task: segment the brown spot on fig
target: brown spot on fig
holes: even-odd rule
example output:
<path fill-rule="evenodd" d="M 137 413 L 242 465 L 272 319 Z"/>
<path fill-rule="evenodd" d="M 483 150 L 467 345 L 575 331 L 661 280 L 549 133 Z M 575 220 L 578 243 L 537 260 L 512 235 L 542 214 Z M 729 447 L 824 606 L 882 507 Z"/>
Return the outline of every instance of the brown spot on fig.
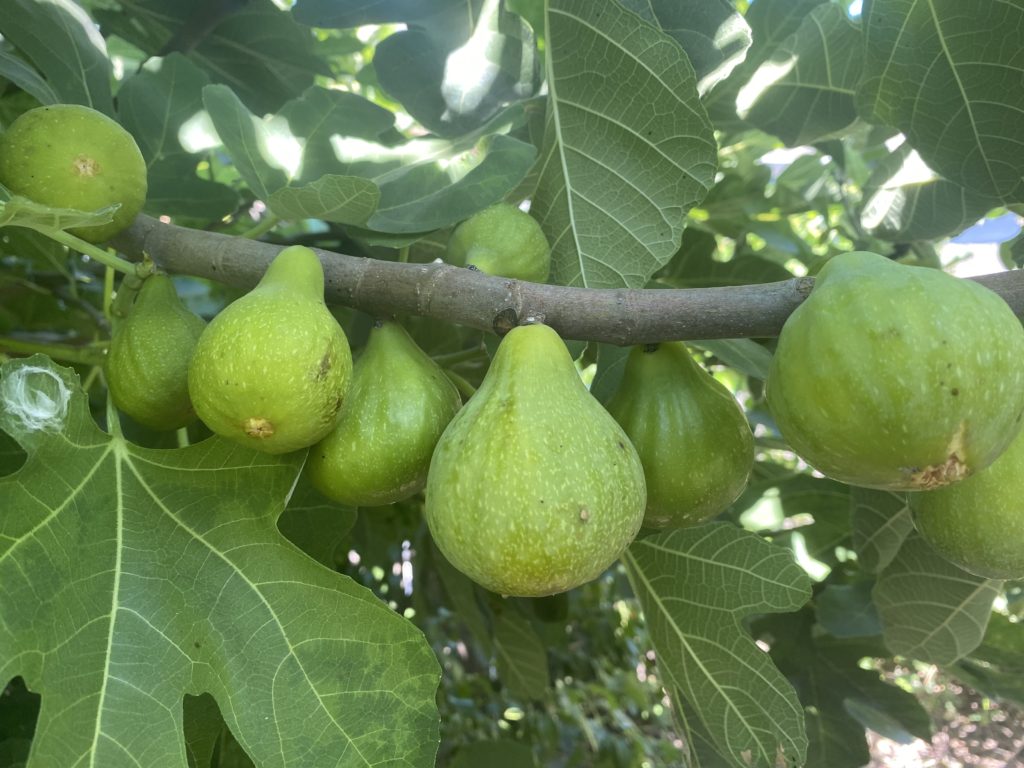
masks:
<path fill-rule="evenodd" d="M 324 379 L 330 371 L 332 367 L 332 363 L 330 351 L 327 351 L 321 359 L 314 377 L 318 382 Z"/>
<path fill-rule="evenodd" d="M 915 468 L 909 472 L 909 481 L 916 489 L 927 490 L 947 485 L 963 479 L 971 474 L 971 469 L 961 456 L 964 447 L 963 442 L 966 425 L 962 422 L 947 447 L 948 457 L 946 461 L 921 468 Z"/>
<path fill-rule="evenodd" d="M 99 164 L 94 159 L 84 155 L 80 155 L 73 160 L 73 170 L 76 175 L 81 176 L 93 177 L 99 174 L 100 170 Z"/>
<path fill-rule="evenodd" d="M 243 428 L 246 435 L 259 439 L 264 439 L 273 435 L 275 431 L 274 426 L 269 420 L 261 417 L 251 417 L 245 421 Z"/>
<path fill-rule="evenodd" d="M 589 510 L 585 507 L 581 506 L 579 512 L 579 518 L 582 523 L 586 523 L 590 519 L 590 515 Z"/>
<path fill-rule="evenodd" d="M 950 390 L 951 395 L 955 397 L 959 395 L 959 389 L 955 387 Z"/>

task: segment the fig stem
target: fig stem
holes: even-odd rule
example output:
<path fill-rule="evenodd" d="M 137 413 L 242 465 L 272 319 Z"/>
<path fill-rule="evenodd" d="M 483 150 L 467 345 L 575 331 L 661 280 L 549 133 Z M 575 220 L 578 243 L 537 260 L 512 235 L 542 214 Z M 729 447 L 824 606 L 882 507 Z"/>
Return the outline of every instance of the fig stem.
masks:
<path fill-rule="evenodd" d="M 465 378 L 445 367 L 444 373 L 455 385 L 466 401 L 475 394 L 476 390 Z"/>
<path fill-rule="evenodd" d="M 24 341 L 0 336 L 0 351 L 22 355 L 28 355 L 38 353 L 44 354 L 54 359 L 86 365 L 102 365 L 103 361 L 106 342 L 91 344 L 87 346 L 75 346 L 58 344 Z"/>
<path fill-rule="evenodd" d="M 264 217 L 252 227 L 239 235 L 239 237 L 250 239 L 256 239 L 270 231 L 281 221 L 275 214 L 269 214 Z"/>
<path fill-rule="evenodd" d="M 136 273 L 137 264 L 121 258 L 109 252 L 105 249 L 92 244 L 65 231 L 50 227 L 41 226 L 36 228 L 40 233 L 68 247 L 92 258 L 104 265 L 112 269 L 129 274 Z"/>

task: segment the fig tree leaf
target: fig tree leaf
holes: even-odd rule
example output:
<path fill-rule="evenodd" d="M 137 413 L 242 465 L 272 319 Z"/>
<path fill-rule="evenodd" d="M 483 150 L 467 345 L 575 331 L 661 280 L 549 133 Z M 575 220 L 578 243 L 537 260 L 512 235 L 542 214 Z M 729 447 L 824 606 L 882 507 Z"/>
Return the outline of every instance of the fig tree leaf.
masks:
<path fill-rule="evenodd" d="M 433 139 L 420 139 L 394 149 L 399 154 L 406 154 L 412 159 L 409 163 L 374 178 L 380 189 L 380 200 L 376 210 L 367 222 L 367 227 L 376 231 L 396 233 L 429 231 L 452 225 L 501 200 L 526 175 L 537 154 L 533 146 L 506 135 L 498 134 L 477 140 L 452 142 Z"/>
<path fill-rule="evenodd" d="M 345 176 L 326 174 L 306 185 L 283 187 L 271 193 L 267 202 L 275 214 L 284 219 L 298 219 L 313 218 L 336 223 L 355 225 L 365 224 L 376 208 L 380 195 L 380 190 L 374 182 L 357 176 Z"/>
<path fill-rule="evenodd" d="M 5 50 L 0 50 L 0 76 L 10 81 L 44 105 L 59 103 L 60 98 L 40 74 L 30 65 Z"/>
<path fill-rule="evenodd" d="M 843 6 L 836 3 L 825 3 L 814 8 L 793 34 L 781 43 L 753 74 L 750 80 L 738 93 L 737 106 L 739 116 L 764 131 L 778 136 L 788 147 L 812 143 L 849 126 L 857 118 L 854 97 L 863 62 L 861 31 L 848 17 Z"/>
<path fill-rule="evenodd" d="M 865 581 L 852 584 L 829 584 L 816 598 L 817 617 L 819 622 L 828 633 L 838 638 L 864 637 L 881 634 L 881 626 L 877 611 L 872 599 L 873 582 Z"/>
<path fill-rule="evenodd" d="M 451 607 L 470 631 L 474 639 L 488 654 L 492 648 L 492 638 L 489 620 L 477 597 L 481 590 L 467 577 L 452 566 L 431 541 L 430 551 L 431 563 L 441 582 L 450 602 Z"/>
<path fill-rule="evenodd" d="M 297 484 L 278 523 L 281 533 L 305 553 L 333 571 L 336 567 L 336 553 L 356 521 L 358 510 L 335 503 L 320 494 L 303 473 Z"/>
<path fill-rule="evenodd" d="M 974 688 L 988 695 L 1008 699 L 1018 706 L 1024 706 L 1024 632 L 1019 624 L 998 613 L 993 613 L 982 643 L 973 651 L 954 665 L 955 675 Z"/>
<path fill-rule="evenodd" d="M 1002 582 L 972 575 L 944 559 L 915 531 L 908 536 L 894 559 L 880 574 L 872 594 L 882 623 L 884 640 L 892 653 L 942 665 L 951 664 L 972 651 L 981 643 L 990 616 L 993 601 L 999 592 Z"/>
<path fill-rule="evenodd" d="M 679 250 L 685 213 L 702 199 L 714 181 L 717 156 L 713 130 L 697 94 L 695 73 L 676 41 L 653 27 L 636 23 L 636 16 L 615 3 L 595 3 L 590 0 L 551 0 L 547 6 L 545 55 L 549 96 L 543 149 L 539 161 L 541 170 L 530 210 L 541 223 L 552 247 L 551 283 L 597 288 L 640 287 Z"/>
<path fill-rule="evenodd" d="M 1020 70 L 1024 64 L 1019 43 L 1024 21 L 1024 0 L 967 5 L 957 0 L 930 0 L 926 2 L 900 1 L 867 3 L 862 21 L 865 32 L 864 71 L 857 98 L 859 108 L 866 119 L 902 130 L 911 145 L 938 174 L 978 194 L 1001 198 L 1006 202 L 1024 201 L 1024 155 L 1018 150 L 1024 142 L 1024 90 L 1020 86 Z"/>
<path fill-rule="evenodd" d="M 43 698 L 29 768 L 82 765 L 186 767 L 182 696 L 210 692 L 239 742 L 260 766 L 310 765 L 369 766 L 392 762 L 415 766 L 432 766 L 437 744 L 437 661 L 421 633 L 362 587 L 316 563 L 285 540 L 275 527 L 303 461 L 302 452 L 273 457 L 237 448 L 218 438 L 176 450 L 143 449 L 97 429 L 75 374 L 38 355 L 0 365 L 0 424 L 30 454 L 23 468 L 0 480 L 3 513 L 0 531 L 0 682 L 19 675 Z"/>
<path fill-rule="evenodd" d="M 86 13 L 70 0 L 5 0 L 0 18 L 0 34 L 30 59 L 62 103 L 82 104 L 111 116 L 113 112 L 111 85 L 113 76 L 104 38 Z"/>
<path fill-rule="evenodd" d="M 870 573 L 876 573 L 888 566 L 899 550 L 908 534 L 913 530 L 913 521 L 904 495 L 885 491 L 856 487 L 851 487 L 851 520 L 853 531 L 853 546 L 858 556 L 858 562 L 864 570 Z"/>
<path fill-rule="evenodd" d="M 771 364 L 772 355 L 765 347 L 750 339 L 728 339 L 698 340 L 690 342 L 693 346 L 706 350 L 714 355 L 729 366 L 748 376 L 763 380 L 767 379 L 768 372 Z"/>
<path fill-rule="evenodd" d="M 268 200 L 271 193 L 285 186 L 289 177 L 281 157 L 275 153 L 273 142 L 274 136 L 281 136 L 284 127 L 280 125 L 274 127 L 253 115 L 232 90 L 225 85 L 208 85 L 202 89 L 202 100 L 224 148 L 230 155 L 238 172 L 254 194 L 264 201 Z"/>
<path fill-rule="evenodd" d="M 88 212 L 47 206 L 18 195 L 13 195 L 0 184 L 0 227 L 9 226 L 17 226 L 32 229 L 56 229 L 61 230 L 86 225 L 102 224 L 110 222 L 119 205 L 111 205 L 93 212 Z"/>
<path fill-rule="evenodd" d="M 726 77 L 743 59 L 752 42 L 750 28 L 729 0 L 621 0 L 623 5 L 676 40 L 686 53 L 699 79 L 698 90 L 702 95 Z"/>
<path fill-rule="evenodd" d="M 777 754 L 790 766 L 802 765 L 807 745 L 803 711 L 792 687 L 742 627 L 741 620 L 751 614 L 796 611 L 810 597 L 810 581 L 786 550 L 727 523 L 712 523 L 692 528 L 670 531 L 635 541 L 623 556 L 634 591 L 641 604 L 666 687 L 679 691 L 719 752 L 738 768 L 775 768 Z"/>
<path fill-rule="evenodd" d="M 215 700 L 208 693 L 197 696 L 186 695 L 184 699 L 183 718 L 187 758 L 189 768 L 210 768 L 218 741 L 225 726 Z"/>
<path fill-rule="evenodd" d="M 161 56 L 171 51 L 183 51 L 190 60 L 208 74 L 212 82 L 228 85 L 255 114 L 262 115 L 277 111 L 289 99 L 296 97 L 313 84 L 315 75 L 331 75 L 328 64 L 313 53 L 314 39 L 309 30 L 297 24 L 289 13 L 283 11 L 271 0 L 248 0 L 244 2 L 209 2 L 205 0 L 177 0 L 173 4 L 160 0 L 127 0 L 118 4 L 120 8 L 97 9 L 94 14 L 107 34 L 120 36 L 150 56 Z"/>
<path fill-rule="evenodd" d="M 467 5 L 465 0 L 433 0 L 429 3 L 424 3 L 420 0 L 365 0 L 355 3 L 332 0 L 297 0 L 292 14 L 299 23 L 316 27 L 350 28 L 368 24 L 376 24 L 406 22 L 418 22 L 437 14 L 447 13 Z"/>
<path fill-rule="evenodd" d="M 938 239 L 956 234 L 977 222 L 986 212 L 1000 205 L 999 199 L 978 194 L 940 177 L 926 165 L 917 152 L 905 143 L 882 158 L 865 186 L 864 201 L 860 213 L 861 224 L 872 236 L 889 241 L 900 242 Z"/>
<path fill-rule="evenodd" d="M 146 69 L 128 78 L 118 92 L 118 112 L 123 125 L 135 138 L 146 161 L 148 185 L 146 210 L 156 215 L 188 216 L 198 219 L 215 220 L 234 210 L 239 201 L 238 194 L 232 188 L 195 175 L 199 156 L 181 144 L 182 127 L 203 110 L 202 89 L 209 84 L 209 75 L 180 53 L 172 53 Z"/>
<path fill-rule="evenodd" d="M 493 631 L 493 640 L 497 673 L 511 695 L 522 700 L 541 699 L 548 686 L 549 673 L 545 646 L 529 621 L 510 605 L 495 616 Z"/>

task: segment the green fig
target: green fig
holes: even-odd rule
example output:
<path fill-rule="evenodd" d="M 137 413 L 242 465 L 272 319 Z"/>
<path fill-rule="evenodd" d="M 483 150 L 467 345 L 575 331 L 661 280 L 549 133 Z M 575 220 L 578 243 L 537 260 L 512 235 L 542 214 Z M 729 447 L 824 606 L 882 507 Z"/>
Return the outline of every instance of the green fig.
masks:
<path fill-rule="evenodd" d="M 363 507 L 390 504 L 410 496 L 423 488 L 433 451 L 443 431 L 461 406 L 460 393 L 437 364 L 419 348 L 402 326 L 395 322 L 382 322 L 372 329 L 365 349 L 355 363 L 351 387 L 337 427 L 311 450 L 306 467 L 312 483 L 322 494 L 342 504 Z"/>
<path fill-rule="evenodd" d="M 908 495 L 916 527 L 922 536 L 943 556 L 973 574 L 993 579 L 1024 579 L 1024 431 L 994 463 L 963 481 L 937 490 Z"/>
<path fill-rule="evenodd" d="M 105 365 L 108 388 L 115 405 L 139 423 L 157 430 L 172 430 L 187 426 L 196 418 L 188 393 L 188 366 L 198 339 L 206 326 L 205 322 L 181 303 L 171 278 L 163 274 L 155 274 L 145 279 L 126 318 L 115 326 Z"/>
<path fill-rule="evenodd" d="M 12 192 L 48 206 L 93 211 L 115 204 L 119 205 L 110 223 L 71 229 L 71 233 L 91 242 L 104 242 L 129 225 L 145 204 L 147 190 L 147 165 L 133 137 L 116 122 L 100 112 L 81 105 L 59 104 L 34 108 L 20 115 L 0 137 L 0 182 Z"/>
<path fill-rule="evenodd" d="M 503 338 L 482 384 L 445 430 L 433 455 L 427 480 L 425 516 L 436 545 L 454 566 L 482 586 L 503 595 L 542 596 L 565 591 L 597 577 L 622 553 L 641 527 L 646 501 L 643 467 L 628 437 L 585 387 L 563 341 L 552 328 L 540 324 L 516 327 Z"/>
<path fill-rule="evenodd" d="M 1024 329 L 1003 299 L 974 281 L 958 279 L 935 269 L 900 265 L 874 253 L 858 252 L 837 256 L 824 265 L 807 300 L 789 317 L 782 329 L 767 381 L 767 401 L 780 431 L 796 452 L 822 473 L 849 484 L 892 490 L 926 490 L 959 481 L 993 463 L 1020 431 L 1024 409 Z"/>
<path fill-rule="evenodd" d="M 620 387 L 608 403 L 607 409 L 620 424 L 635 446 L 644 467 L 647 491 L 647 506 L 644 524 L 650 527 L 680 527 L 696 524 L 722 511 L 739 496 L 746 484 L 754 459 L 753 437 L 746 417 L 731 393 L 693 360 L 686 346 L 680 342 L 634 347 L 629 355 Z"/>
<path fill-rule="evenodd" d="M 540 283 L 547 281 L 550 269 L 550 246 L 538 222 L 526 212 L 511 204 L 499 203 L 472 216 L 463 222 L 454 230 L 447 245 L 446 260 L 452 265 L 474 267 L 487 274 Z"/>
<path fill-rule="evenodd" d="M 253 290 L 226 307 L 212 321 L 199 339 L 188 373 L 189 392 L 197 414 L 212 431 L 241 444 L 269 453 L 283 453 L 307 447 L 324 438 L 335 426 L 350 383 L 352 360 L 346 335 L 324 303 L 324 278 L 321 264 L 312 249 L 294 245 L 281 251 Z"/>

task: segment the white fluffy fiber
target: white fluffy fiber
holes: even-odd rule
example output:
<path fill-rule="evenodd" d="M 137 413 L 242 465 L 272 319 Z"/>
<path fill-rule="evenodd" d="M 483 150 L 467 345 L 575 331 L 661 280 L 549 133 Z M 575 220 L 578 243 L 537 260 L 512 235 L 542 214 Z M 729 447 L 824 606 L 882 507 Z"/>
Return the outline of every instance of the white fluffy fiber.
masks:
<path fill-rule="evenodd" d="M 0 402 L 8 415 L 21 422 L 24 431 L 33 432 L 42 430 L 59 431 L 63 428 L 67 415 L 71 392 L 59 375 L 45 368 L 34 366 L 24 366 L 11 372 L 4 378 L 0 392 Z"/>

